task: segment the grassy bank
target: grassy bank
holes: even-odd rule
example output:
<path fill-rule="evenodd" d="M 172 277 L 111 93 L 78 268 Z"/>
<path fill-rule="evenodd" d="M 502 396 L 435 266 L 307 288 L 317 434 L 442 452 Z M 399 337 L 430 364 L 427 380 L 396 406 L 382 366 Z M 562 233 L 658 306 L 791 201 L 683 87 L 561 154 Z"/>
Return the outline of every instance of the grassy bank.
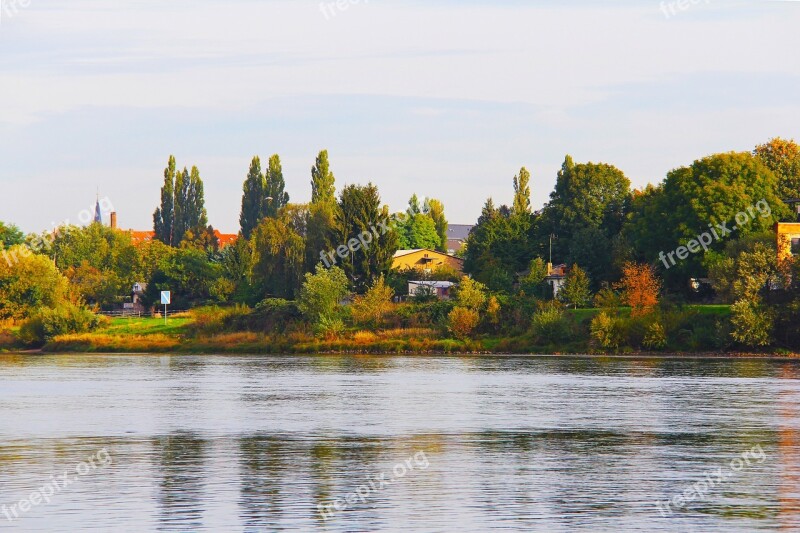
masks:
<path fill-rule="evenodd" d="M 319 354 L 338 353 L 369 354 L 465 354 L 469 353 L 592 354 L 619 354 L 660 353 L 741 355 L 744 351 L 729 349 L 708 349 L 693 339 L 692 335 L 708 335 L 705 331 L 693 332 L 683 328 L 678 334 L 687 339 L 685 346 L 649 351 L 624 346 L 616 349 L 601 350 L 592 342 L 589 333 L 590 322 L 602 311 L 598 309 L 566 310 L 564 321 L 569 326 L 566 336 L 549 338 L 532 330 L 516 335 L 481 334 L 471 339 L 453 339 L 440 329 L 425 327 L 404 327 L 372 330 L 347 330 L 327 338 L 321 338 L 302 328 L 271 327 L 268 331 L 225 331 L 223 326 L 201 315 L 195 316 L 186 315 L 170 318 L 166 324 L 161 318 L 114 319 L 96 332 L 57 336 L 42 347 L 45 353 L 155 353 L 159 352 L 213 354 Z M 706 317 L 707 324 L 713 324 L 714 317 L 728 317 L 729 306 L 696 306 L 690 310 L 697 317 Z M 792 355 L 785 352 L 771 351 L 751 355 Z M 629 315 L 629 309 L 618 309 L 619 316 Z"/>

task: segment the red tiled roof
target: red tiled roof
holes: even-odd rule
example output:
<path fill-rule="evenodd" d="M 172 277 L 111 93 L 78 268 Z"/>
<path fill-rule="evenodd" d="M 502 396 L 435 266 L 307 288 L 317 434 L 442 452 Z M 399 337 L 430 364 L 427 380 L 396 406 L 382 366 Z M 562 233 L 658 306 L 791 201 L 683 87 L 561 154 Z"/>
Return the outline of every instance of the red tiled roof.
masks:
<path fill-rule="evenodd" d="M 139 245 L 144 243 L 153 241 L 155 238 L 155 233 L 152 231 L 146 231 L 124 230 L 130 234 L 132 241 L 134 245 Z M 238 238 L 238 234 L 223 234 L 217 230 L 214 230 L 215 235 L 218 239 L 220 248 L 224 248 L 235 243 Z"/>

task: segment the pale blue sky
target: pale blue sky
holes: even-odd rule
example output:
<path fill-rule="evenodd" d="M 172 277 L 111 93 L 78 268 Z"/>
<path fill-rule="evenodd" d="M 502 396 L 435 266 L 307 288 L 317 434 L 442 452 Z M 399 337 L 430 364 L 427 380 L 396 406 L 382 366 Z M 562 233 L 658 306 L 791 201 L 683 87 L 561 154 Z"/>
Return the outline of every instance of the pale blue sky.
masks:
<path fill-rule="evenodd" d="M 665 17 L 658 0 L 616 1 L 428 1 L 361 0 L 344 11 L 322 13 L 319 1 L 193 0 L 30 0 L 30 7 L 13 7 L 10 0 L 0 0 L 4 10 L 0 26 L 0 219 L 16 223 L 27 231 L 42 231 L 55 221 L 72 220 L 94 201 L 96 187 L 114 203 L 122 227 L 150 229 L 167 158 L 174 153 L 180 165 L 198 164 L 205 183 L 210 222 L 223 231 L 237 232 L 242 183 L 252 156 L 280 153 L 292 201 L 310 199 L 309 170 L 319 148 L 329 148 L 338 184 L 375 182 L 392 208 L 400 210 L 412 193 L 443 199 L 451 223 L 474 223 L 487 196 L 502 204 L 511 202 L 513 174 L 524 164 L 532 171 L 535 208 L 546 201 L 566 152 L 579 161 L 604 161 L 620 167 L 637 186 L 660 181 L 669 170 L 715 151 L 747 150 L 773 136 L 800 138 L 800 2 L 702 0 Z"/>

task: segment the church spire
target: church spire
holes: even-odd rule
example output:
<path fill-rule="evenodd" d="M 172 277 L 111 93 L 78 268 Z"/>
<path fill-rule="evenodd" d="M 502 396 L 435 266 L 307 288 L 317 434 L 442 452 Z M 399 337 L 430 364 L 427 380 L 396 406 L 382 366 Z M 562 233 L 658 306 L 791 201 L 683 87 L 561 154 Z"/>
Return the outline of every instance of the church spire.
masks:
<path fill-rule="evenodd" d="M 99 190 L 98 188 L 97 196 L 95 212 L 94 222 L 103 224 L 102 223 L 102 215 L 101 208 L 99 202 Z"/>

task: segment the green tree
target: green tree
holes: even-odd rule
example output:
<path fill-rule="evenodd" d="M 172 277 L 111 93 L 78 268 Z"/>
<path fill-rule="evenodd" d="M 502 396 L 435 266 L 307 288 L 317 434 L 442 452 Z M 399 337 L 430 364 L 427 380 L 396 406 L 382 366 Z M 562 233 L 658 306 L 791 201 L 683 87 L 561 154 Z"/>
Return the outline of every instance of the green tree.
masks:
<path fill-rule="evenodd" d="M 398 222 L 397 226 L 398 242 L 399 249 L 436 249 L 441 247 L 441 238 L 437 230 L 436 224 L 433 218 L 427 213 L 417 210 L 420 208 L 418 199 L 415 194 L 409 202 L 408 212 L 397 215 Z"/>
<path fill-rule="evenodd" d="M 485 285 L 466 276 L 463 277 L 458 286 L 455 297 L 456 302 L 459 307 L 470 309 L 476 312 L 480 312 L 485 305 L 487 298 L 487 290 Z"/>
<path fill-rule="evenodd" d="M 381 275 L 363 296 L 356 296 L 352 305 L 353 318 L 359 325 L 364 326 L 379 327 L 387 313 L 391 310 L 394 291 L 386 283 L 385 278 Z"/>
<path fill-rule="evenodd" d="M 232 245 L 225 248 L 221 251 L 221 259 L 220 263 L 224 277 L 233 283 L 234 289 L 232 296 L 233 301 L 240 303 L 246 303 L 252 306 L 259 302 L 259 293 L 251 286 L 252 258 L 252 250 L 249 241 L 242 238 L 237 240 Z"/>
<path fill-rule="evenodd" d="M 44 255 L 33 253 L 27 246 L 17 245 L 10 248 L 6 260 L 0 260 L 0 319 L 22 319 L 28 317 L 36 310 L 42 308 L 53 308 L 69 301 L 69 282 L 58 270 L 52 260 Z"/>
<path fill-rule="evenodd" d="M 576 264 L 568 272 L 564 285 L 558 293 L 558 299 L 562 302 L 575 308 L 586 306 L 591 300 L 592 294 L 590 288 L 590 280 L 585 271 Z"/>
<path fill-rule="evenodd" d="M 145 302 L 151 305 L 157 305 L 160 301 L 160 291 L 172 291 L 172 305 L 174 309 L 187 309 L 196 306 L 219 302 L 216 297 L 218 293 L 214 290 L 223 273 L 221 264 L 209 261 L 207 254 L 202 250 L 190 247 L 172 249 L 168 254 L 161 257 L 149 281 L 145 297 Z"/>
<path fill-rule="evenodd" d="M 552 288 L 545 280 L 549 273 L 547 264 L 542 258 L 536 257 L 530 263 L 526 274 L 520 278 L 520 290 L 526 294 L 541 299 L 552 299 Z"/>
<path fill-rule="evenodd" d="M 438 251 L 447 252 L 448 235 L 448 222 L 445 215 L 445 211 L 443 203 L 436 199 L 428 199 L 426 203 L 428 208 L 428 214 L 434 223 L 439 240 L 439 244 L 436 248 Z"/>
<path fill-rule="evenodd" d="M 335 260 L 342 268 L 358 293 L 364 293 L 379 276 L 388 272 L 391 268 L 394 254 L 398 248 L 398 239 L 387 206 L 382 207 L 378 188 L 371 183 L 366 186 L 350 185 L 341 190 L 338 209 L 335 214 L 335 226 L 333 232 L 333 242 L 340 243 L 336 249 L 342 253 Z M 366 246 L 362 245 L 360 238 L 366 243 L 370 234 L 372 238 Z"/>
<path fill-rule="evenodd" d="M 175 194 L 175 218 L 173 228 L 173 246 L 179 246 L 186 236 L 187 232 L 191 232 L 195 235 L 202 233 L 208 227 L 208 222 L 204 197 L 204 187 L 197 167 L 193 166 L 190 173 L 186 168 L 176 177 Z"/>
<path fill-rule="evenodd" d="M 621 171 L 612 165 L 591 163 L 575 164 L 568 154 L 557 176 L 556 185 L 544 210 L 542 224 L 539 232 L 541 242 L 548 241 L 551 234 L 557 235 L 558 239 L 554 241 L 554 255 L 565 260 L 569 253 L 569 244 L 576 233 L 584 228 L 595 228 L 601 230 L 609 241 L 620 232 L 630 203 L 630 181 Z"/>
<path fill-rule="evenodd" d="M 265 191 L 266 195 L 264 199 L 266 203 L 264 207 L 264 212 L 267 217 L 277 218 L 278 214 L 282 208 L 289 203 L 289 195 L 285 190 L 285 181 L 283 176 L 282 167 L 279 155 L 276 154 L 270 157 L 268 167 L 265 176 Z"/>
<path fill-rule="evenodd" d="M 471 232 L 467 240 L 464 269 L 477 280 L 486 285 L 494 292 L 511 292 L 517 274 L 524 271 L 535 254 L 531 248 L 529 218 L 513 217 L 510 209 L 505 206 L 496 209 L 493 202 L 490 198 L 486 203 L 476 226 Z"/>
<path fill-rule="evenodd" d="M 316 204 L 323 203 L 328 203 L 332 204 L 336 202 L 335 193 L 335 179 L 334 175 L 330 169 L 328 154 L 328 150 L 323 150 L 319 152 L 314 165 L 311 170 L 312 180 L 311 179 L 312 191 L 312 203 Z"/>
<path fill-rule="evenodd" d="M 98 224 L 92 224 L 86 227 L 65 226 L 58 230 L 49 249 L 49 254 L 59 268 L 67 277 L 79 295 L 89 303 L 108 308 L 123 302 L 125 297 L 130 295 L 132 286 L 136 282 L 146 281 L 141 268 L 139 252 L 133 244 L 130 234 Z"/>
<path fill-rule="evenodd" d="M 240 224 L 241 232 L 245 239 L 249 239 L 253 231 L 266 215 L 265 209 L 266 203 L 266 183 L 265 178 L 261 171 L 261 165 L 259 156 L 253 157 L 247 177 L 243 185 L 243 192 L 240 215 Z"/>
<path fill-rule="evenodd" d="M 778 178 L 753 154 L 733 152 L 713 155 L 694 162 L 691 166 L 679 168 L 670 172 L 662 186 L 648 189 L 633 202 L 634 208 L 626 229 L 630 241 L 642 260 L 661 266 L 666 270 L 665 278 L 674 287 L 684 287 L 689 277 L 705 277 L 704 253 L 690 254 L 684 259 L 667 255 L 704 233 L 715 233 L 718 238 L 713 238 L 707 249 L 721 253 L 728 240 L 769 231 L 776 221 L 788 216 L 788 209 L 778 195 Z"/>
<path fill-rule="evenodd" d="M 784 200 L 800 197 L 800 147 L 792 140 L 787 140 L 776 137 L 764 144 L 758 145 L 754 151 L 754 155 L 768 167 L 778 178 L 778 195 Z"/>
<path fill-rule="evenodd" d="M 23 244 L 25 240 L 24 235 L 19 229 L 18 227 L 12 224 L 7 225 L 0 221 L 0 251 L 4 248 L 9 248 L 16 245 Z"/>
<path fill-rule="evenodd" d="M 170 156 L 168 164 L 164 172 L 164 184 L 161 189 L 161 203 L 154 213 L 154 227 L 155 237 L 162 242 L 168 245 L 173 245 L 174 204 L 175 196 L 174 190 L 176 175 L 176 162 L 174 156 Z"/>
<path fill-rule="evenodd" d="M 513 181 L 515 193 L 512 210 L 515 215 L 529 215 L 531 212 L 531 194 L 529 185 L 530 177 L 529 171 L 524 167 L 522 167 L 518 175 L 515 176 Z"/>
<path fill-rule="evenodd" d="M 341 309 L 341 303 L 349 294 L 347 277 L 343 270 L 337 267 L 326 269 L 323 265 L 318 264 L 315 273 L 306 273 L 304 282 L 302 286 L 298 300 L 298 307 L 306 319 L 311 323 L 317 325 L 323 321 L 337 318 Z"/>
<path fill-rule="evenodd" d="M 261 299 L 269 297 L 293 299 L 300 286 L 303 272 L 305 245 L 303 238 L 283 220 L 272 218 L 265 218 L 253 233 L 250 241 L 251 245 L 252 271 L 251 278 L 254 287 Z"/>

